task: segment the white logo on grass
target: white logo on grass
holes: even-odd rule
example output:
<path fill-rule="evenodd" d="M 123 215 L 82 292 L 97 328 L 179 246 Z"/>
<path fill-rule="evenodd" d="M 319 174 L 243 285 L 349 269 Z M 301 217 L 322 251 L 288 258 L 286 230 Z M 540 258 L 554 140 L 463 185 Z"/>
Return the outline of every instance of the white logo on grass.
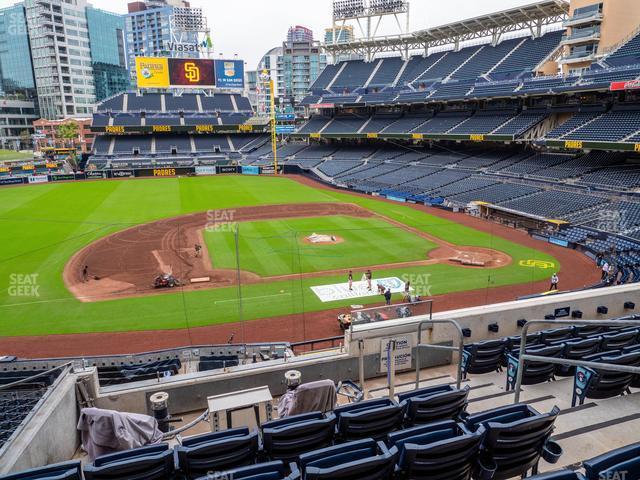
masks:
<path fill-rule="evenodd" d="M 35 273 L 29 274 L 14 274 L 10 274 L 9 279 L 8 295 L 12 297 L 39 297 L 39 284 L 38 282 L 39 274 Z"/>
<path fill-rule="evenodd" d="M 235 219 L 236 210 L 230 209 L 226 209 L 222 210 L 209 210 L 207 213 L 207 222 L 205 228 L 206 232 L 231 232 L 235 231 L 237 223 Z"/>

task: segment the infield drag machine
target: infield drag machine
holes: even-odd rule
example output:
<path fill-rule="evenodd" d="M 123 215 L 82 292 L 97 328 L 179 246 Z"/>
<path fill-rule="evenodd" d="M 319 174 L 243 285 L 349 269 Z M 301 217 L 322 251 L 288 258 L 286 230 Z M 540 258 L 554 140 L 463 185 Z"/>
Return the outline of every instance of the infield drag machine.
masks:
<path fill-rule="evenodd" d="M 166 288 L 173 288 L 178 287 L 182 285 L 179 279 L 175 278 L 172 274 L 159 274 L 155 279 L 153 284 L 153 288 L 157 289 Z"/>

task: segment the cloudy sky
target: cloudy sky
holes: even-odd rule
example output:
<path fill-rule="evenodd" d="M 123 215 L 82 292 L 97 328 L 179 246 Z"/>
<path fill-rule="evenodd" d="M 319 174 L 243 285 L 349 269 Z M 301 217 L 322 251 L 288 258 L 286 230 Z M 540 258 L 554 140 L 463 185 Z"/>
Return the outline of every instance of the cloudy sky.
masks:
<path fill-rule="evenodd" d="M 331 25 L 331 0 L 191 0 L 191 5 L 203 8 L 207 15 L 216 54 L 221 53 L 228 57 L 236 54 L 247 62 L 249 69 L 254 69 L 262 55 L 269 49 L 280 44 L 286 36 L 287 29 L 292 25 L 304 25 L 314 30 L 317 38 L 321 38 L 325 28 Z M 533 3 L 533 0 L 411 0 L 411 29 L 416 30 L 448 23 L 484 14 Z M 128 0 L 88 0 L 96 7 L 122 13 L 126 12 Z M 388 33 L 393 21 L 391 16 L 387 24 L 381 27 L 381 33 Z M 7 2 L 9 0 L 0 0 L 0 4 Z"/>

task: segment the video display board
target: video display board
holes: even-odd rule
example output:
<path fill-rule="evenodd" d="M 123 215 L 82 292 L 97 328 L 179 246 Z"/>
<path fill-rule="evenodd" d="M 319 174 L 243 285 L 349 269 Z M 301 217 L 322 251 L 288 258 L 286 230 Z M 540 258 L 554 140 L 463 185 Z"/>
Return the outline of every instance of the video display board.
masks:
<path fill-rule="evenodd" d="M 219 88 L 240 89 L 244 88 L 244 62 L 240 60 L 222 60 L 150 57 L 136 57 L 136 72 L 138 88 Z"/>

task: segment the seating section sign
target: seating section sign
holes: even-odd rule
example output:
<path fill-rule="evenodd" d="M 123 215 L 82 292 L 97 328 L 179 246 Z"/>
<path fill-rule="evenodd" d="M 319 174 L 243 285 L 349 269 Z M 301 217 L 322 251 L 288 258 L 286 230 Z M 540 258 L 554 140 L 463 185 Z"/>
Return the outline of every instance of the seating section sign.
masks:
<path fill-rule="evenodd" d="M 388 370 L 388 354 L 390 351 L 390 345 L 392 340 L 395 340 L 395 348 L 394 353 L 395 363 L 395 367 L 394 371 L 399 371 L 411 369 L 412 357 L 412 350 L 413 344 L 411 336 L 398 336 L 381 339 L 380 363 L 379 370 L 380 373 L 386 373 Z"/>

